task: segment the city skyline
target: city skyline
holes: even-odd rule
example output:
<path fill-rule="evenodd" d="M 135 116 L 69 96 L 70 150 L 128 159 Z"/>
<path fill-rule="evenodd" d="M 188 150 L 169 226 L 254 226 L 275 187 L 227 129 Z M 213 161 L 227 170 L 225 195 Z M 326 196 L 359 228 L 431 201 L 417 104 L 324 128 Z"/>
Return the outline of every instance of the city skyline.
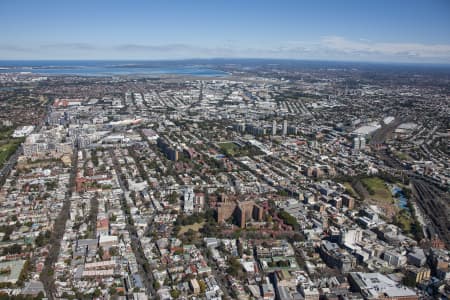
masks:
<path fill-rule="evenodd" d="M 0 24 L 3 40 L 0 44 L 0 59 L 10 60 L 19 59 L 115 59 L 126 60 L 141 59 L 146 60 L 206 58 L 255 58 L 387 62 L 436 63 L 450 63 L 450 4 L 445 1 L 381 1 L 360 3 L 356 1 L 337 2 L 329 1 L 308 2 L 286 1 L 251 1 L 243 3 L 236 1 L 219 1 L 212 3 L 205 1 L 188 2 L 176 1 L 167 2 L 161 1 L 152 2 L 136 1 L 124 3 L 117 1 L 98 1 L 92 4 L 82 0 L 75 3 L 49 1 L 18 1 L 0 4 Z"/>

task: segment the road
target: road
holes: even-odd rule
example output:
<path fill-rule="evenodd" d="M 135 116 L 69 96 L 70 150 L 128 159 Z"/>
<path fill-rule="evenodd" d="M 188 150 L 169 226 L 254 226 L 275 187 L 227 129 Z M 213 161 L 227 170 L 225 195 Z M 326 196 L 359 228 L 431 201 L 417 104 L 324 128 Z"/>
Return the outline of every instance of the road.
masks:
<path fill-rule="evenodd" d="M 205 253 L 204 252 L 204 257 L 207 259 L 209 267 L 210 265 L 211 267 L 213 277 L 217 280 L 221 289 L 224 294 L 223 293 L 223 298 L 230 298 L 229 291 L 225 288 L 228 287 L 228 282 L 226 278 L 227 273 L 223 270 L 219 269 L 218 265 Z"/>
<path fill-rule="evenodd" d="M 8 160 L 9 161 L 5 162 L 3 166 L 0 170 L 0 185 L 2 185 L 6 179 L 12 169 L 15 165 L 19 156 L 21 155 L 23 150 L 22 146 L 19 146 L 19 147 L 15 152 Z"/>
<path fill-rule="evenodd" d="M 153 287 L 153 276 L 151 270 L 147 269 L 148 263 L 143 251 L 141 243 L 138 236 L 134 225 L 132 225 L 132 219 L 126 199 L 123 193 L 121 201 L 123 209 L 126 214 L 127 223 L 126 228 L 130 234 L 131 243 L 134 255 L 135 255 L 141 277 L 150 297 L 153 297 L 157 294 Z M 119 184 L 123 192 L 126 193 L 127 189 L 122 179 L 121 174 L 121 169 L 114 151 L 110 148 L 109 152 L 112 158 L 113 163 L 117 176 Z"/>
<path fill-rule="evenodd" d="M 13 155 L 4 164 L 0 170 L 0 187 L 4 182 L 14 166 L 17 162 L 19 156 L 23 153 L 23 149 L 22 145 L 20 145 Z M 32 133 L 38 133 L 42 127 L 45 119 L 49 112 L 50 112 L 50 108 L 47 108 L 47 111 L 44 117 L 41 121 L 35 128 Z"/>
<path fill-rule="evenodd" d="M 53 272 L 54 266 L 58 258 L 61 245 L 61 240 L 64 234 L 66 222 L 69 217 L 70 207 L 70 202 L 72 191 L 75 186 L 76 171 L 78 158 L 76 146 L 73 151 L 73 156 L 70 177 L 68 190 L 66 192 L 65 199 L 61 210 L 56 220 L 55 221 L 53 231 L 50 240 L 50 248 L 49 253 L 45 261 L 43 270 L 40 275 L 40 279 L 43 283 L 47 298 L 51 300 L 55 299 L 56 288 L 54 282 Z"/>

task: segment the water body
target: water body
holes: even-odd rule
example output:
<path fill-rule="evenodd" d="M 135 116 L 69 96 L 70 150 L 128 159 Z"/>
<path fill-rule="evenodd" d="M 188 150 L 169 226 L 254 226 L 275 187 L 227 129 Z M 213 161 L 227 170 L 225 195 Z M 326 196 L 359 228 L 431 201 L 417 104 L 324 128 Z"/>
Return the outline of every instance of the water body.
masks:
<path fill-rule="evenodd" d="M 347 70 L 355 69 L 368 71 L 393 73 L 397 75 L 402 74 L 450 74 L 450 64 L 411 64 L 389 63 L 344 62 L 280 59 L 240 59 L 236 58 L 224 59 L 213 58 L 215 59 L 199 59 L 155 61 L 143 60 L 73 60 L 0 60 L 0 73 L 11 72 L 29 72 L 47 75 L 70 75 L 93 76 L 130 75 L 139 74 L 156 76 L 163 74 L 206 76 L 225 76 L 229 74 L 221 71 L 219 66 L 232 65 L 248 70 L 258 69 L 262 67 L 269 68 L 279 67 L 289 70 L 322 70 L 326 69 Z"/>
<path fill-rule="evenodd" d="M 7 73 L 28 72 L 36 74 L 49 75 L 66 75 L 89 76 L 103 76 L 126 75 L 152 75 L 156 76 L 165 74 L 180 75 L 205 76 L 210 77 L 222 77 L 230 74 L 207 66 L 197 65 L 193 65 L 169 62 L 152 62 L 130 61 L 0 61 L 0 73 Z"/>
<path fill-rule="evenodd" d="M 402 209 L 406 209 L 409 207 L 407 206 L 408 200 L 405 196 L 402 189 L 399 187 L 395 185 L 394 185 L 391 190 L 392 194 L 395 196 L 397 201 L 396 202 L 399 208 Z"/>

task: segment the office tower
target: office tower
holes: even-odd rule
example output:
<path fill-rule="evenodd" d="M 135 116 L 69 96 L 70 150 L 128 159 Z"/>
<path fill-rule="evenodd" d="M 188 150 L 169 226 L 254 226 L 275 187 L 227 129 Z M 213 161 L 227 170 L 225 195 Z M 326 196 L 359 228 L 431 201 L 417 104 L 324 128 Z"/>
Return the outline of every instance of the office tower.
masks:
<path fill-rule="evenodd" d="M 360 146 L 359 137 L 354 137 L 353 140 L 353 149 L 355 150 L 359 150 L 360 148 Z"/>
<path fill-rule="evenodd" d="M 361 136 L 359 139 L 359 146 L 360 150 L 364 150 L 366 146 L 366 141 L 365 137 Z"/>
<path fill-rule="evenodd" d="M 358 136 L 353 138 L 353 149 L 356 150 L 364 150 L 366 146 L 366 141 L 365 137 L 361 136 Z"/>

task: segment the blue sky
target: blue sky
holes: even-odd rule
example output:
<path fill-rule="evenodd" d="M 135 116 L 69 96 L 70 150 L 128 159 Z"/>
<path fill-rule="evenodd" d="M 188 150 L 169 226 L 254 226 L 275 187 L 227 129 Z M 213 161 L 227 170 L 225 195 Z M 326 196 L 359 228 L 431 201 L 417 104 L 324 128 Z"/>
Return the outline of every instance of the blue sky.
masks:
<path fill-rule="evenodd" d="M 308 1 L 260 0 L 183 0 L 118 0 L 34 1 L 15 0 L 11 1 L 0 1 L 0 59 L 170 59 L 232 57 L 313 59 L 328 60 L 416 62 L 450 63 L 450 0 L 312 0 Z"/>

